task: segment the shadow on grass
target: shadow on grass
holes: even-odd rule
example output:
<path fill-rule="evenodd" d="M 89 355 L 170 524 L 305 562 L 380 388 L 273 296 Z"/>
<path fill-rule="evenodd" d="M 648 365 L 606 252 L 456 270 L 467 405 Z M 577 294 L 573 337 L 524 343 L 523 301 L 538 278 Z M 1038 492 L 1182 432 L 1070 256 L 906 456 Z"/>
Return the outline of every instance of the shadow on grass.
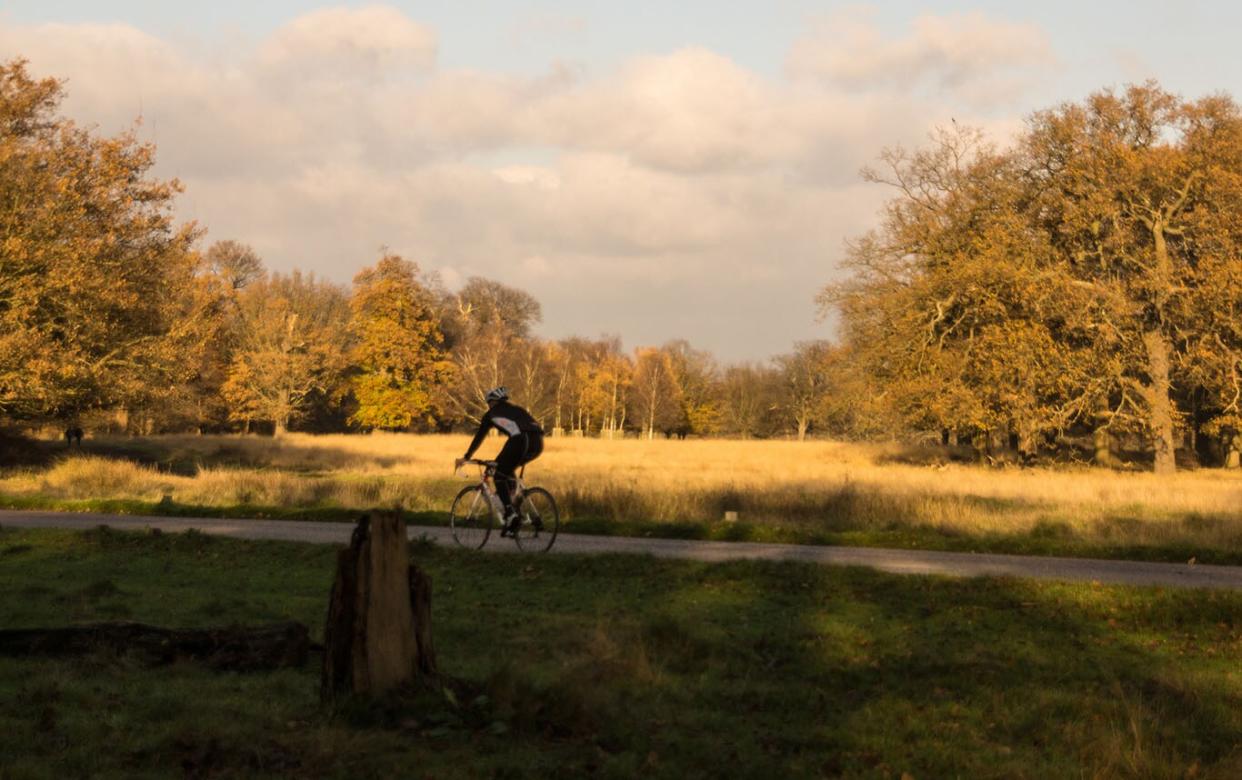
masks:
<path fill-rule="evenodd" d="M 1242 690 L 1236 677 L 1242 594 L 1056 585 L 1002 579 L 950 580 L 771 562 L 707 564 L 625 556 L 489 556 L 417 544 L 412 555 L 433 576 L 436 650 L 443 670 L 465 681 L 450 700 L 396 695 L 330 719 L 316 707 L 314 671 L 222 678 L 186 668 L 149 673 L 102 661 L 86 670 L 1 663 L 0 696 L 1 747 L 66 770 L 104 753 L 121 766 L 174 769 L 189 756 L 219 772 L 254 772 L 296 754 L 300 768 L 376 775 L 415 765 L 429 774 L 548 776 L 971 776 L 1237 776 L 1242 740 Z M 0 564 L 0 604 L 21 624 L 65 613 L 127 607 L 141 620 L 249 620 L 274 614 L 321 626 L 331 574 L 331 548 L 174 534 L 145 535 L 99 530 L 88 533 L 2 531 L 0 547 L 17 549 Z M 107 722 L 143 736 L 140 744 L 107 731 Z M 84 715 L 107 704 L 108 722 Z M 19 594 L 18 584 L 49 589 Z"/>
<path fill-rule="evenodd" d="M 58 445 L 49 442 L 30 439 L 19 434 L 0 429 L 0 468 L 45 467 L 51 464 L 67 449 L 63 442 Z"/>
<path fill-rule="evenodd" d="M 519 648 L 518 670 L 527 663 L 568 670 L 544 686 L 532 685 L 530 711 L 589 712 L 595 742 L 614 755 L 613 771 L 647 771 L 653 754 L 713 773 L 814 775 L 910 773 L 916 776 L 1180 775 L 1191 769 L 1228 776 L 1242 763 L 1242 691 L 1217 686 L 1220 674 L 1237 661 L 1237 596 L 1046 586 L 1010 580 L 947 580 L 893 577 L 864 571 L 834 572 L 787 564 L 744 563 L 704 566 L 615 561 L 592 586 L 577 582 L 574 612 L 599 617 L 586 639 L 558 629 L 557 600 L 543 589 L 516 597 L 514 607 L 532 616 L 551 608 L 553 619 L 540 622 L 550 646 Z"/>

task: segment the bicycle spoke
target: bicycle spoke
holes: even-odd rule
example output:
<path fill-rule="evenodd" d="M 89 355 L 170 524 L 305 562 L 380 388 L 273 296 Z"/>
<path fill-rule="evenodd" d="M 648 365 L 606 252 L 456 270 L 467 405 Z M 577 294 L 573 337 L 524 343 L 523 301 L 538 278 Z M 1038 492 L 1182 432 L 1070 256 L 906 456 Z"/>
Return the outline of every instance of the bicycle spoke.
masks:
<path fill-rule="evenodd" d="M 515 540 L 522 551 L 543 552 L 551 548 L 555 540 L 559 525 L 558 513 L 553 498 L 547 491 L 540 488 L 530 488 L 525 494 L 518 507 L 521 521 Z"/>
<path fill-rule="evenodd" d="M 490 535 L 493 519 L 490 505 L 483 493 L 481 486 L 473 485 L 462 489 L 455 499 L 450 514 L 450 525 L 453 538 L 460 546 L 472 549 L 479 549 L 484 545 Z"/>

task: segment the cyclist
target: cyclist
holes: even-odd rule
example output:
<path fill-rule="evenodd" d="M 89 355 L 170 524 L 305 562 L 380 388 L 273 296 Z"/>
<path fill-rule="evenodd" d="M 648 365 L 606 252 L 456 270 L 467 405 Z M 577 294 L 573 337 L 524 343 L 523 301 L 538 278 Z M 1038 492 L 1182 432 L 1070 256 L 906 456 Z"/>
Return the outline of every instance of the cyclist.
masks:
<path fill-rule="evenodd" d="M 516 472 L 519 467 L 537 458 L 543 451 L 543 430 L 526 410 L 510 402 L 506 386 L 500 386 L 487 391 L 485 398 L 489 408 L 482 418 L 479 427 L 464 456 L 454 463 L 458 467 L 472 456 L 490 429 L 494 428 L 509 437 L 496 458 L 495 482 L 496 492 L 503 505 L 505 526 L 501 536 L 508 536 L 515 533 L 520 522 L 518 513 L 512 504 L 512 490 L 516 482 Z"/>

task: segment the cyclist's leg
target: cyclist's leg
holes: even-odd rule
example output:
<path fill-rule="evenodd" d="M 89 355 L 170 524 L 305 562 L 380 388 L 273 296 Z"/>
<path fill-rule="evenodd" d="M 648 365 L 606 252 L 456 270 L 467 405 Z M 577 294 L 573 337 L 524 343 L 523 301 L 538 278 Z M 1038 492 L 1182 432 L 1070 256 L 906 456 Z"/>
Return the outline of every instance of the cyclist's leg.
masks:
<path fill-rule="evenodd" d="M 542 453 L 543 449 L 543 438 L 542 434 L 536 433 L 529 433 L 525 435 L 527 443 L 523 456 L 519 465 L 523 466 L 539 457 Z M 537 530 L 542 529 L 542 522 L 536 513 L 530 518 Z"/>
<path fill-rule="evenodd" d="M 524 465 L 538 458 L 542 453 L 544 444 L 543 439 L 543 435 L 539 433 L 527 433 L 526 437 L 528 441 L 526 450 L 521 464 Z"/>
<path fill-rule="evenodd" d="M 496 459 L 496 468 L 494 479 L 497 494 L 501 501 L 507 518 L 511 512 L 512 506 L 512 491 L 516 481 L 516 471 L 523 461 L 527 448 L 527 434 L 520 434 L 510 438 L 502 448 Z"/>

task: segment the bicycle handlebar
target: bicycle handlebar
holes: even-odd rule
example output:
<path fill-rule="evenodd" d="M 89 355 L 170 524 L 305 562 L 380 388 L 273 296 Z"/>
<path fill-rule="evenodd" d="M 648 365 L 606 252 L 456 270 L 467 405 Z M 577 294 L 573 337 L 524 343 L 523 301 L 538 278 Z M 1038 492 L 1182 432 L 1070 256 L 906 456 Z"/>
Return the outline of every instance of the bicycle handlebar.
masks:
<path fill-rule="evenodd" d="M 486 471 L 494 471 L 496 467 L 496 461 L 492 460 L 472 459 L 461 459 L 455 460 L 454 475 L 460 472 L 461 468 L 468 465 L 478 466 Z"/>

